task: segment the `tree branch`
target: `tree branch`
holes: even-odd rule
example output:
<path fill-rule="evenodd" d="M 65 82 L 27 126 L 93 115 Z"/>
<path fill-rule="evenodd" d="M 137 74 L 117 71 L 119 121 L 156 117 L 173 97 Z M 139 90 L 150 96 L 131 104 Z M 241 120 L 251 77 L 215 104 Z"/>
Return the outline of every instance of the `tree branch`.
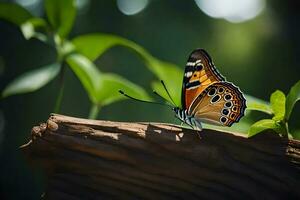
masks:
<path fill-rule="evenodd" d="M 61 115 L 52 115 L 47 122 L 33 128 L 30 142 L 21 147 L 28 159 L 34 166 L 38 165 L 45 169 L 47 176 L 47 185 L 46 198 L 51 199 L 101 199 L 105 198 L 140 199 L 144 198 L 149 199 L 227 199 L 240 198 L 265 199 L 300 198 L 300 142 L 279 137 L 275 134 L 268 132 L 249 139 L 237 135 L 210 130 L 202 130 L 200 139 L 195 131 L 168 124 L 150 123 L 130 123 L 80 119 Z"/>

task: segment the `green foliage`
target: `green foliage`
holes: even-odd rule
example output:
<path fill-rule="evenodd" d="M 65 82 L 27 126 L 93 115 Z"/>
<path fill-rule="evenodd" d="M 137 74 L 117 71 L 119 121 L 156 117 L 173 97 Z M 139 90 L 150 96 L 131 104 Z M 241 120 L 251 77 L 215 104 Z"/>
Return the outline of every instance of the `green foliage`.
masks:
<path fill-rule="evenodd" d="M 84 55 L 88 58 L 93 61 L 99 57 L 106 51 L 111 48 L 117 45 L 129 46 L 130 48 L 132 42 L 123 38 L 116 36 L 108 34 L 86 34 L 88 35 L 84 35 L 76 37 L 72 40 L 72 42 L 76 48 L 78 52 Z"/>
<path fill-rule="evenodd" d="M 95 98 L 95 94 L 100 83 L 99 79 L 100 75 L 100 73 L 94 64 L 89 60 L 82 55 L 78 54 L 73 54 L 69 56 L 68 56 L 66 60 L 69 65 L 81 82 L 88 94 L 90 99 L 92 103 L 97 103 L 97 99 Z"/>
<path fill-rule="evenodd" d="M 273 115 L 272 119 L 264 119 L 257 122 L 253 124 L 250 128 L 248 132 L 248 136 L 250 137 L 267 129 L 271 129 L 283 136 L 290 137 L 296 136 L 296 134 L 290 133 L 288 127 L 288 123 L 290 116 L 290 115 L 295 104 L 300 98 L 300 81 L 298 81 L 291 89 L 289 93 L 286 98 L 285 94 L 281 91 L 277 90 L 271 94 L 270 101 L 272 111 Z M 263 112 L 265 111 L 261 110 L 259 110 Z"/>
<path fill-rule="evenodd" d="M 11 95 L 24 93 L 31 92 L 35 91 L 42 87 L 52 80 L 55 76 L 57 76 L 60 70 L 60 66 L 62 66 L 58 63 L 53 63 L 55 64 L 48 65 L 25 73 L 14 80 L 6 87 L 2 94 L 3 98 Z"/>
<path fill-rule="evenodd" d="M 0 3 L 0 18 L 8 21 L 17 25 L 21 25 L 29 19 L 33 17 L 30 12 L 27 11 L 27 10 L 20 6 L 16 4 L 10 3 Z"/>
<path fill-rule="evenodd" d="M 288 96 L 287 94 L 286 103 L 286 110 L 285 117 L 288 121 L 289 119 L 291 114 L 294 106 L 297 101 L 300 100 L 300 81 L 298 81 L 290 90 Z"/>
<path fill-rule="evenodd" d="M 92 62 L 84 56 L 79 54 L 73 54 L 67 57 L 67 62 L 80 80 L 88 94 L 90 99 L 93 104 L 100 106 L 104 106 L 125 98 L 117 92 L 119 89 L 123 89 L 129 94 L 136 97 L 141 99 L 150 100 L 150 98 L 147 94 L 142 88 L 123 78 L 115 74 L 110 73 L 106 73 L 100 72 Z"/>
<path fill-rule="evenodd" d="M 183 70 L 181 70 L 176 66 L 175 65 L 170 63 L 164 62 L 158 60 L 152 59 L 151 62 L 151 66 L 153 66 L 152 70 L 153 72 L 158 78 L 159 79 L 164 81 L 168 90 L 176 105 L 180 107 L 181 105 L 181 90 L 182 86 Z M 169 99 L 167 96 L 165 89 L 163 88 L 159 81 L 154 81 L 152 84 L 152 88 L 167 99 Z"/>
<path fill-rule="evenodd" d="M 273 121 L 280 121 L 284 119 L 285 113 L 285 107 L 286 99 L 285 95 L 282 91 L 278 90 L 277 90 L 271 95 L 270 100 L 271 106 L 274 113 Z"/>
<path fill-rule="evenodd" d="M 119 95 L 119 94 L 118 90 L 121 88 L 126 91 L 126 93 L 137 98 L 145 100 L 151 100 L 151 99 L 148 95 L 142 88 L 135 84 L 131 82 L 116 74 L 110 73 L 102 73 L 102 77 L 100 86 L 96 94 L 97 99 L 101 100 L 100 105 L 104 106 L 116 101 L 118 101 L 124 99 L 128 99 L 122 95 Z"/>
<path fill-rule="evenodd" d="M 245 95 L 247 107 L 247 110 L 250 111 L 250 110 L 259 111 L 272 115 L 273 113 L 273 111 L 270 105 L 271 104 L 267 102 L 257 98 L 249 95 Z"/>
<path fill-rule="evenodd" d="M 47 38 L 45 37 L 47 36 L 41 33 L 44 32 L 48 31 L 47 28 L 47 24 L 45 20 L 41 18 L 33 17 L 22 23 L 20 27 L 22 32 L 24 36 L 27 40 L 31 38 L 36 38 L 42 41 L 46 42 Z"/>
<path fill-rule="evenodd" d="M 275 121 L 271 119 L 265 119 L 258 121 L 251 126 L 248 132 L 248 137 L 250 137 L 256 135 L 256 134 L 265 130 L 271 129 L 276 130 L 279 128 Z"/>
<path fill-rule="evenodd" d="M 60 37 L 64 38 L 68 35 L 71 30 L 72 29 L 76 14 L 76 11 L 75 4 L 74 0 L 45 0 L 45 8 L 48 19 L 53 29 L 57 32 Z"/>
<path fill-rule="evenodd" d="M 170 93 L 177 105 L 180 105 L 180 92 L 178 92 L 178 88 L 181 88 L 181 81 L 183 73 L 176 65 L 166 62 L 161 61 L 155 58 L 142 47 L 133 42 L 123 38 L 117 36 L 106 34 L 89 34 L 74 38 L 72 41 L 76 48 L 78 52 L 84 55 L 88 58 L 94 60 L 101 56 L 104 52 L 111 48 L 115 46 L 122 46 L 130 49 L 137 53 L 143 60 L 148 69 L 158 77 L 158 79 L 163 80 L 166 84 Z M 166 97 L 165 92 L 162 88 L 160 84 L 153 83 L 152 85 L 154 90 Z"/>
<path fill-rule="evenodd" d="M 109 73 L 102 73 L 92 62 L 90 57 L 77 53 L 73 53 L 77 44 L 74 45 L 70 42 L 66 38 L 72 28 L 76 13 L 76 8 L 73 0 L 45 0 L 45 7 L 46 13 L 50 26 L 44 19 L 35 17 L 23 8 L 15 4 L 0 3 L 0 18 L 7 20 L 19 26 L 23 34 L 26 39 L 36 38 L 54 47 L 57 52 L 57 63 L 28 72 L 12 81 L 3 91 L 2 96 L 5 97 L 11 95 L 35 91 L 43 86 L 53 79 L 59 74 L 61 66 L 66 62 L 75 73 L 87 92 L 89 98 L 93 105 L 91 111 L 90 117 L 96 117 L 101 106 L 105 106 L 117 101 L 124 99 L 124 97 L 118 93 L 118 89 L 124 89 L 129 94 L 147 100 L 151 99 L 143 89 L 135 84 L 118 75 Z M 123 43 L 124 46 L 134 48 L 142 48 L 130 41 L 120 37 L 114 36 L 105 36 L 104 40 L 108 45 L 116 43 Z M 92 50 L 96 46 L 92 38 L 91 43 L 85 41 L 80 45 Z M 58 109 L 63 93 L 63 83 L 60 88 L 56 106 Z M 107 50 L 108 46 L 104 44 L 103 49 Z M 100 54 L 99 49 L 97 49 L 97 57 Z M 54 29 L 54 34 L 50 31 Z"/>

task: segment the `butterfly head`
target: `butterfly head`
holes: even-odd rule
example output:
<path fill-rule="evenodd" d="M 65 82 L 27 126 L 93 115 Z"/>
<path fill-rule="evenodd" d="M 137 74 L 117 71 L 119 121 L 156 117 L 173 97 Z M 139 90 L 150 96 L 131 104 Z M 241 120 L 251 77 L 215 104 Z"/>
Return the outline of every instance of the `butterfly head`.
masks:
<path fill-rule="evenodd" d="M 179 107 L 173 107 L 172 110 L 176 113 L 178 113 L 180 109 Z"/>

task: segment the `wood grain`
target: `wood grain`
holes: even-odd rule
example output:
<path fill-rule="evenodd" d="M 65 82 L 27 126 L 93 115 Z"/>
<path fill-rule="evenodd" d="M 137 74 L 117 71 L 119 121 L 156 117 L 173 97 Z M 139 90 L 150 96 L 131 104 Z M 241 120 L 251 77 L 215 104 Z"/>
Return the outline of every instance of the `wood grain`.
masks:
<path fill-rule="evenodd" d="M 168 124 L 152 123 L 129 123 L 82 119 L 53 114 L 47 122 L 33 128 L 30 142 L 22 146 L 21 149 L 32 165 L 42 167 L 47 175 L 47 189 L 44 196 L 48 199 L 242 199 L 300 199 L 300 142 L 295 140 L 289 140 L 282 138 L 271 132 L 264 133 L 250 139 L 237 135 L 210 130 L 202 130 L 200 139 L 195 131 Z"/>

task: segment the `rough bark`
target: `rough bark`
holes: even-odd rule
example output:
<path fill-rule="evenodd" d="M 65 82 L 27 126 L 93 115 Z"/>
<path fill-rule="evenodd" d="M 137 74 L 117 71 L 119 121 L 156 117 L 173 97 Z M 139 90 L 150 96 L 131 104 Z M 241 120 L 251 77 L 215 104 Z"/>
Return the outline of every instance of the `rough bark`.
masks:
<path fill-rule="evenodd" d="M 33 166 L 41 166 L 47 174 L 47 188 L 44 196 L 49 199 L 203 199 L 300 199 L 300 141 L 283 139 L 270 131 L 249 139 L 238 135 L 211 130 L 204 130 L 200 133 L 201 139 L 195 131 L 168 124 L 150 123 L 130 123 L 80 119 L 61 115 L 52 115 L 47 122 L 33 128 L 30 142 L 20 147 Z"/>

